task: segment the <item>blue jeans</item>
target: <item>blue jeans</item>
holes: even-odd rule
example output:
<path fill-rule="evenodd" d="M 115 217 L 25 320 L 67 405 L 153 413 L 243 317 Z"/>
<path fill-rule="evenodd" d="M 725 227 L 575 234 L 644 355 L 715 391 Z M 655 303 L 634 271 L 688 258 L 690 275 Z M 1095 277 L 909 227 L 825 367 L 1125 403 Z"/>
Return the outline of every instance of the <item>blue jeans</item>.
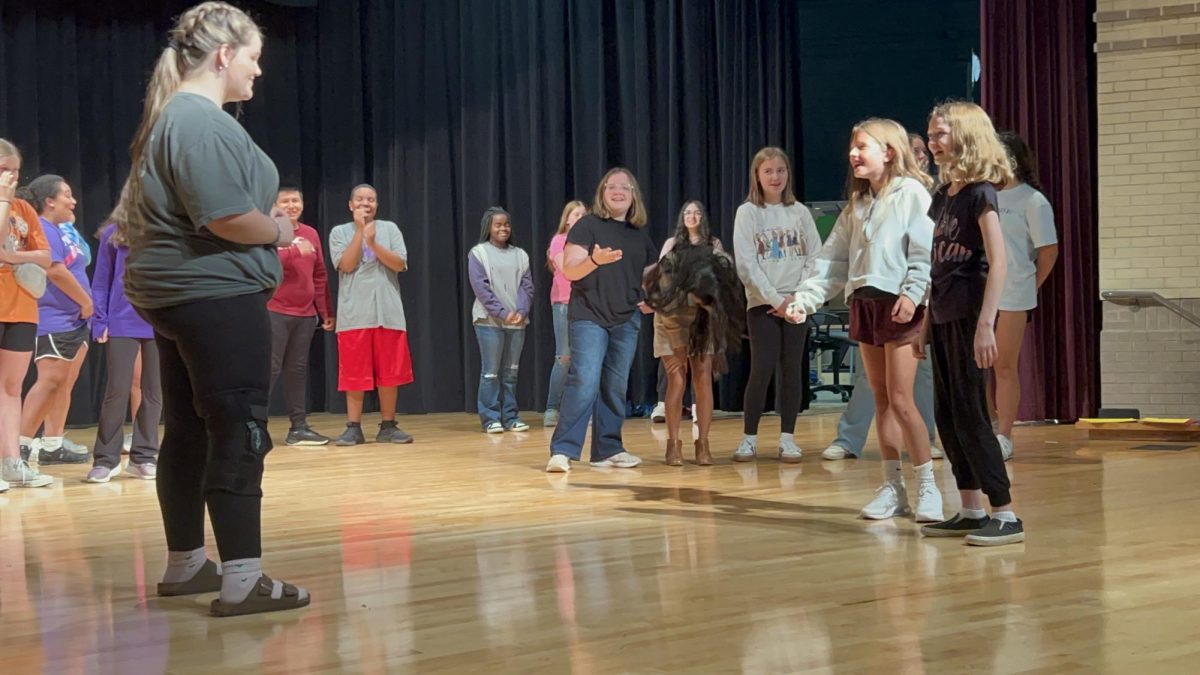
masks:
<path fill-rule="evenodd" d="M 519 329 L 506 329 L 480 325 L 475 325 L 475 331 L 479 342 L 481 357 L 481 369 L 477 407 L 482 425 L 485 429 L 490 423 L 501 422 L 506 428 L 520 420 L 516 399 L 516 390 L 520 359 L 526 331 Z"/>
<path fill-rule="evenodd" d="M 546 411 L 557 411 L 561 404 L 569 370 L 571 353 L 567 318 L 568 308 L 567 303 L 552 303 L 551 307 L 555 340 L 555 355 L 556 359 L 550 376 L 549 389 L 546 407 Z"/>
<path fill-rule="evenodd" d="M 559 422 L 551 439 L 550 452 L 580 460 L 589 422 L 593 422 L 590 461 L 600 461 L 624 451 L 622 440 L 622 430 L 625 414 L 625 401 L 629 375 L 636 351 L 641 320 L 641 314 L 635 314 L 628 322 L 607 329 L 593 322 L 582 320 L 570 322 L 569 331 L 572 356 L 567 383 L 559 412 Z"/>
<path fill-rule="evenodd" d="M 838 425 L 838 434 L 834 444 L 844 447 L 856 457 L 861 456 L 875 413 L 875 401 L 863 364 L 860 349 L 854 348 L 854 389 L 851 397 Z M 936 442 L 936 425 L 934 415 L 933 373 L 931 359 L 919 360 L 914 382 L 914 399 L 919 412 L 927 427 L 931 443 Z"/>

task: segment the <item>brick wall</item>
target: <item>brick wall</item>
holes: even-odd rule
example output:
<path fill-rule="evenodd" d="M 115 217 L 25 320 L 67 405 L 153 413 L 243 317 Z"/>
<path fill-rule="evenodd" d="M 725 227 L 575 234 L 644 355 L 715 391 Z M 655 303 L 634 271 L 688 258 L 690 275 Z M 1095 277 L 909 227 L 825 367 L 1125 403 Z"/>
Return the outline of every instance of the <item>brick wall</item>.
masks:
<path fill-rule="evenodd" d="M 1097 56 L 1100 288 L 1152 290 L 1180 302 L 1195 313 L 1200 313 L 1200 2 L 1179 3 L 1168 0 L 1097 0 Z M 1106 304 L 1101 342 L 1102 405 L 1106 407 L 1137 407 L 1146 415 L 1200 416 L 1200 330 L 1183 324 L 1174 314 L 1158 308 L 1134 312 Z"/>

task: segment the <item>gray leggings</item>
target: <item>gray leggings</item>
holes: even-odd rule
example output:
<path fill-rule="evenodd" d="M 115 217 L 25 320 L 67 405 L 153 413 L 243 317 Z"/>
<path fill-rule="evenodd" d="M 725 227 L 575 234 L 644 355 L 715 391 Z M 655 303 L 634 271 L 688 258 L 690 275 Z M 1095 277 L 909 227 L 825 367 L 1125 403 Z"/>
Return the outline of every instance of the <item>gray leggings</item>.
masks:
<path fill-rule="evenodd" d="M 157 345 L 153 339 L 111 337 L 105 345 L 107 372 L 106 390 L 100 414 L 97 436 L 94 446 L 94 465 L 112 469 L 119 464 L 123 440 L 123 428 L 130 397 L 130 385 L 139 348 L 142 355 L 142 369 L 141 378 L 142 402 L 134 418 L 133 443 L 130 452 L 130 461 L 135 464 L 157 461 L 159 445 L 158 428 L 162 412 L 161 380 Z"/>

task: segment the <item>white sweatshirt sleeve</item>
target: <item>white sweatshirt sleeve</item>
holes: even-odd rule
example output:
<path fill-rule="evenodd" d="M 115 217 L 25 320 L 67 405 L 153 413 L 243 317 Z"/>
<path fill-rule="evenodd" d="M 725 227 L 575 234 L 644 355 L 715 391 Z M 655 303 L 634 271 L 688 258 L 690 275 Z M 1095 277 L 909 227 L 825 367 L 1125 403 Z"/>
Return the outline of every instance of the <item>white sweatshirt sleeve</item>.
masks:
<path fill-rule="evenodd" d="M 803 204 L 798 202 L 805 246 L 806 257 L 802 279 L 806 279 L 813 274 L 818 253 L 822 247 L 822 242 L 810 210 Z"/>
<path fill-rule="evenodd" d="M 931 197 L 924 187 L 914 181 L 905 187 L 898 206 L 903 214 L 908 227 L 907 232 L 907 272 L 900 293 L 919 305 L 925 300 L 931 280 L 931 254 L 934 224 L 928 213 L 931 202 Z"/>
<path fill-rule="evenodd" d="M 852 235 L 848 208 L 842 211 L 833 229 L 818 253 L 810 258 L 812 265 L 811 271 L 797 289 L 795 302 L 808 314 L 812 314 L 846 285 L 849 266 L 849 247 Z"/>

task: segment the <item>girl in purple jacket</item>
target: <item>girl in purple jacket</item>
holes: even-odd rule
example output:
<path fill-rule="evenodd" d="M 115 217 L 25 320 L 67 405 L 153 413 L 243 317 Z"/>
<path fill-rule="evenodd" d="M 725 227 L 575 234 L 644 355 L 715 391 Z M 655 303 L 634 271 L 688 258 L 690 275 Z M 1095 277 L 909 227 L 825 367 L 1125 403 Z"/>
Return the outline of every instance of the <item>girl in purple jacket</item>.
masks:
<path fill-rule="evenodd" d="M 158 428 L 162 407 L 162 400 L 158 353 L 152 328 L 133 308 L 125 296 L 123 279 L 128 249 L 125 219 L 117 210 L 112 216 L 112 222 L 101 230 L 92 283 L 94 310 L 91 327 L 93 341 L 105 345 L 107 372 L 106 391 L 101 410 L 94 450 L 94 465 L 85 480 L 90 483 L 106 483 L 121 472 L 120 458 L 123 442 L 123 426 L 130 401 L 130 386 L 139 352 L 142 358 L 141 379 L 141 402 L 135 411 L 133 436 L 127 470 L 131 476 L 147 480 L 155 480 L 158 451 Z"/>

